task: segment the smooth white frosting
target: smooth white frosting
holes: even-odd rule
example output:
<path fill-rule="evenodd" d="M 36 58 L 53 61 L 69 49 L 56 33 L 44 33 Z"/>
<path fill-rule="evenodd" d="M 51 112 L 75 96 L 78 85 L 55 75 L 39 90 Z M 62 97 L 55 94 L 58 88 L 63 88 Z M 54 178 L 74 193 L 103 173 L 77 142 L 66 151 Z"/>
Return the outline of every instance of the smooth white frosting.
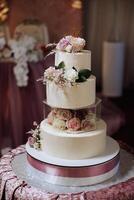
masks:
<path fill-rule="evenodd" d="M 74 67 L 79 70 L 82 69 L 86 69 L 84 68 L 91 70 L 91 51 L 87 50 L 82 50 L 81 52 L 71 53 L 66 52 L 62 51 L 56 51 L 55 56 L 55 65 L 58 66 L 60 62 L 64 61 L 63 62 L 65 63 L 65 67 L 67 68 L 71 68 Z"/>
<path fill-rule="evenodd" d="M 94 103 L 95 103 L 96 93 L 96 80 L 95 76 L 91 75 L 89 79 L 87 79 L 87 81 L 80 83 L 77 84 L 73 86 L 67 87 L 68 86 L 62 87 L 60 87 L 53 82 L 52 81 L 48 81 L 46 87 L 46 93 L 47 95 L 46 100 L 47 102 L 51 107 L 64 108 L 70 109 L 81 108 L 88 106 Z"/>
<path fill-rule="evenodd" d="M 106 123 L 102 120 L 97 121 L 97 129 L 93 131 L 81 133 L 73 133 L 71 134 L 61 130 L 57 129 L 52 126 L 48 124 L 46 120 L 45 120 L 41 122 L 41 144 L 42 150 L 49 154 L 49 155 L 61 158 L 68 159 L 82 159 L 92 157 L 100 154 L 104 151 L 106 143 Z"/>

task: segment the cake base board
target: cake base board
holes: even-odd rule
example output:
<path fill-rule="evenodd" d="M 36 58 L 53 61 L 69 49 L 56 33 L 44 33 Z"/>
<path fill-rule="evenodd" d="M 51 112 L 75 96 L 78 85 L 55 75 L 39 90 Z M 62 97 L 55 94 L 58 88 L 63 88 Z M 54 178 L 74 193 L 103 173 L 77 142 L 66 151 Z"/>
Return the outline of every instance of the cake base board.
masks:
<path fill-rule="evenodd" d="M 47 160 L 49 156 L 48 156 L 46 160 L 41 161 L 43 160 L 40 158 L 40 151 L 31 148 L 28 144 L 26 145 L 27 155 L 27 159 L 29 163 L 33 168 L 33 172 L 34 170 L 35 169 L 44 172 L 43 175 L 44 175 L 43 179 L 47 182 L 54 184 L 68 186 L 83 186 L 96 184 L 104 181 L 110 178 L 114 175 L 115 175 L 118 170 L 119 164 L 119 147 L 117 142 L 111 138 L 107 136 L 107 143 L 106 148 L 104 153 L 99 156 L 96 157 L 91 159 L 75 160 L 69 160 L 61 159 L 60 158 L 60 163 L 57 162 L 57 164 L 51 163 L 51 160 Z M 55 162 L 59 160 L 59 159 L 55 158 Z M 35 150 L 32 155 L 32 150 Z M 62 160 L 62 165 L 60 164 L 61 162 Z M 35 157 L 35 152 L 36 151 L 36 155 Z M 38 158 L 37 160 L 37 156 L 38 154 Z M 66 164 L 65 166 L 65 162 L 66 160 Z"/>

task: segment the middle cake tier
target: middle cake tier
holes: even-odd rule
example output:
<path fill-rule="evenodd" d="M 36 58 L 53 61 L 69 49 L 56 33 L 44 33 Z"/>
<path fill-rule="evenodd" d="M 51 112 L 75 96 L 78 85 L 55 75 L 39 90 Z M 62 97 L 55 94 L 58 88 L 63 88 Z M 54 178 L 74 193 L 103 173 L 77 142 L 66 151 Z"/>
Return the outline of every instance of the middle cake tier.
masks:
<path fill-rule="evenodd" d="M 87 132 L 77 133 L 75 132 L 69 133 L 66 131 L 62 131 L 64 130 L 57 129 L 47 123 L 47 120 L 43 120 L 45 121 L 42 121 L 40 126 L 41 134 L 41 149 L 47 153 L 49 155 L 61 158 L 68 159 L 82 159 L 91 157 L 99 155 L 105 150 L 106 138 L 106 123 L 102 120 L 98 120 L 96 126 L 96 130 L 91 131 Z"/>
<path fill-rule="evenodd" d="M 96 80 L 95 76 L 91 75 L 90 78 L 87 79 L 87 81 L 80 83 L 78 83 L 69 87 L 65 86 L 64 87 L 60 87 L 52 81 L 47 81 L 46 86 L 46 98 L 47 104 L 53 107 L 59 108 L 74 109 L 86 107 L 95 103 L 96 93 Z"/>

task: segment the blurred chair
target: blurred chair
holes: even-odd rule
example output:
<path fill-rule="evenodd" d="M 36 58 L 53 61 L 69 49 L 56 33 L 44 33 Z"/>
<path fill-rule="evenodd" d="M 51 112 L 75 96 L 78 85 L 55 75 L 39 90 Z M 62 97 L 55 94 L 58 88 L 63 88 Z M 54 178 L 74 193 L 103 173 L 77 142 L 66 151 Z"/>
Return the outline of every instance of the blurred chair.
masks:
<path fill-rule="evenodd" d="M 40 21 L 36 19 L 32 20 L 34 19 L 29 19 L 25 20 L 20 24 L 16 27 L 14 34 L 14 38 L 18 38 L 19 36 L 25 34 L 23 35 L 28 35 L 33 37 L 38 41 L 36 42 L 48 44 L 49 42 L 49 37 L 48 30 L 46 25 Z"/>

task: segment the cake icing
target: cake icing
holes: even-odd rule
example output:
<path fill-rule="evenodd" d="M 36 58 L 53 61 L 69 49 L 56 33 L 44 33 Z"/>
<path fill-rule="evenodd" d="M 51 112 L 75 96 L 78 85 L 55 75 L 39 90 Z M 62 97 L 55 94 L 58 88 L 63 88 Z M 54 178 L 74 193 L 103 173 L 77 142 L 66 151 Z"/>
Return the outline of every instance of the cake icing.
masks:
<path fill-rule="evenodd" d="M 78 70 L 88 68 L 90 71 L 91 69 L 91 51 L 85 50 L 80 51 L 82 52 L 67 53 L 69 52 L 60 51 L 56 51 L 55 56 L 55 65 L 58 66 L 60 62 L 64 62 L 67 68 L 77 67 L 75 68 L 78 69 Z"/>
<path fill-rule="evenodd" d="M 96 84 L 96 80 L 95 76 L 92 75 L 87 81 L 69 87 L 65 86 L 63 87 L 59 87 L 58 85 L 51 81 L 48 81 L 46 85 L 46 94 L 47 98 L 46 100 L 48 104 L 52 107 L 63 108 L 70 108 L 72 109 L 85 107 L 95 103 L 96 94 L 95 90 Z"/>
<path fill-rule="evenodd" d="M 105 147 L 106 139 L 106 125 L 104 121 L 100 119 L 97 123 L 97 127 L 96 130 L 88 132 L 76 133 L 68 133 L 68 132 L 57 129 L 47 123 L 47 121 L 43 121 L 41 124 L 41 140 L 42 150 L 46 152 L 48 154 L 52 156 L 53 156 L 66 159 L 82 159 L 91 157 L 96 156 L 100 154 L 104 151 Z"/>

